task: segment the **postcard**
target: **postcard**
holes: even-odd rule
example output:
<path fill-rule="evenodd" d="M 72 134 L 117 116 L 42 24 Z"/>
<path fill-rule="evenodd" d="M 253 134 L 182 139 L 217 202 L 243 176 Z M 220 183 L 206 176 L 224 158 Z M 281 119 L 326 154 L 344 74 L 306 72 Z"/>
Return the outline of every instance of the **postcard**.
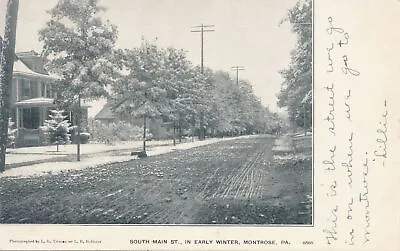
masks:
<path fill-rule="evenodd" d="M 396 31 L 396 24 L 400 23 L 400 1 L 344 0 L 42 0 L 2 0 L 0 10 L 2 110 L 0 168 L 0 250 L 399 250 L 400 222 L 398 187 L 400 183 L 399 159 L 400 139 L 399 85 L 400 73 L 400 33 Z"/>

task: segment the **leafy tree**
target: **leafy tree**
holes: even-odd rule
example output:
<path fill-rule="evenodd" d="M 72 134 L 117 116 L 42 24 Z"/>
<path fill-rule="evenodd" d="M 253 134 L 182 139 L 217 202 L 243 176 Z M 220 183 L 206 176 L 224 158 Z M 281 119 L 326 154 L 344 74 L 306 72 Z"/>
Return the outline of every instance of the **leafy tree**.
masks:
<path fill-rule="evenodd" d="M 289 21 L 293 29 L 291 30 L 297 34 L 297 41 L 295 49 L 291 52 L 291 60 L 288 68 L 281 71 L 281 73 L 284 78 L 278 98 L 278 105 L 281 107 L 287 107 L 289 118 L 293 124 L 300 127 L 309 128 L 311 127 L 312 119 L 312 99 L 306 97 L 311 97 L 312 87 L 312 4 L 311 0 L 304 0 L 298 2 L 293 8 L 289 10 L 287 16 L 282 22 Z"/>
<path fill-rule="evenodd" d="M 210 135 L 222 135 L 233 130 L 232 123 L 234 116 L 235 102 L 233 102 L 232 96 L 236 87 L 228 73 L 222 71 L 218 71 L 213 74 L 213 79 L 212 90 L 210 90 L 209 95 L 212 95 L 212 103 L 210 107 L 210 116 L 207 116 L 207 125 Z"/>
<path fill-rule="evenodd" d="M 237 98 L 236 103 L 236 108 L 238 112 L 236 116 L 237 121 L 236 125 L 240 133 L 244 133 L 248 134 L 252 133 L 253 116 L 255 112 L 255 108 L 253 102 L 254 100 L 252 86 L 246 81 L 241 81 L 237 91 L 236 98 Z"/>
<path fill-rule="evenodd" d="M 19 0 L 8 0 L 5 21 L 4 38 L 0 44 L 1 49 L 0 62 L 0 172 L 5 171 L 5 158 L 8 139 L 8 135 L 10 108 L 10 101 L 12 81 L 12 77 L 15 54 L 15 48 L 16 30 L 19 4 Z"/>
<path fill-rule="evenodd" d="M 59 90 L 63 94 L 58 96 L 58 101 L 63 108 L 68 109 L 74 109 L 76 114 L 75 121 L 77 132 L 77 160 L 80 160 L 81 101 L 95 99 L 107 95 L 105 87 L 118 79 L 117 65 L 114 47 L 117 37 L 117 31 L 116 27 L 108 22 L 104 23 L 98 15 L 100 12 L 105 11 L 104 7 L 98 6 L 98 0 L 59 0 L 56 6 L 47 12 L 50 14 L 50 20 L 46 25 L 39 33 L 40 39 L 44 43 L 43 54 L 50 60 L 46 65 L 49 72 L 54 74 L 60 78 L 58 85 Z"/>
<path fill-rule="evenodd" d="M 215 95 L 215 91 L 214 72 L 208 68 L 204 68 L 202 72 L 200 67 L 193 68 L 194 72 L 195 91 L 194 99 L 194 106 L 199 118 L 199 125 L 198 129 L 199 133 L 199 139 L 202 140 L 205 138 L 205 134 L 207 130 L 211 125 L 213 121 L 216 117 L 215 108 L 216 105 L 214 97 Z"/>
<path fill-rule="evenodd" d="M 146 152 L 146 145 L 147 119 L 161 117 L 162 114 L 168 113 L 169 106 L 167 100 L 167 96 L 164 65 L 163 63 L 164 59 L 165 51 L 148 41 L 143 40 L 140 47 L 125 51 L 124 62 L 124 66 L 127 74 L 121 77 L 121 79 L 113 85 L 113 91 L 116 97 L 115 112 L 136 118 L 143 118 L 143 151 Z"/>
<path fill-rule="evenodd" d="M 250 84 L 246 81 L 241 81 L 238 86 L 228 73 L 220 71 L 215 73 L 206 67 L 203 72 L 199 66 L 192 67 L 191 62 L 187 60 L 185 51 L 173 48 L 160 48 L 153 44 L 144 40 L 139 48 L 135 48 L 131 50 L 126 50 L 123 58 L 126 74 L 122 76 L 120 80 L 113 85 L 113 91 L 115 102 L 114 109 L 121 117 L 138 118 L 143 119 L 143 151 L 145 151 L 146 128 L 146 119 L 162 119 L 165 124 L 174 130 L 174 144 L 176 140 L 176 129 L 180 140 L 183 130 L 188 130 L 192 126 L 196 128 L 200 135 L 201 129 L 205 129 L 211 136 L 218 135 L 232 135 L 246 133 L 248 134 L 266 132 L 272 127 L 272 115 L 267 108 L 263 107 L 260 100 L 256 97 Z M 197 125 L 195 118 L 200 118 Z"/>
<path fill-rule="evenodd" d="M 167 83 L 166 87 L 169 110 L 168 114 L 164 114 L 164 120 L 171 122 L 170 125 L 173 129 L 174 135 L 173 139 L 175 145 L 176 131 L 177 129 L 180 143 L 183 129 L 188 129 L 191 123 L 193 116 L 195 116 L 195 110 L 194 101 L 196 100 L 194 70 L 193 72 L 191 62 L 187 59 L 184 51 L 170 47 L 166 49 L 164 63 L 165 72 L 164 77 Z"/>
<path fill-rule="evenodd" d="M 72 129 L 70 122 L 66 120 L 67 116 L 63 115 L 64 111 L 62 110 L 50 110 L 51 114 L 49 115 L 49 119 L 48 119 L 44 121 L 44 125 L 42 128 L 48 137 L 51 144 L 55 144 L 57 147 L 57 153 L 59 150 L 59 145 L 66 144 L 70 143 L 70 133 L 69 133 Z"/>
<path fill-rule="evenodd" d="M 236 82 L 227 72 L 219 71 L 212 74 L 212 84 L 207 87 L 206 97 L 210 100 L 207 104 L 206 124 L 208 130 L 211 135 L 226 135 L 247 134 L 265 132 L 267 127 L 267 123 L 269 119 L 268 114 L 269 110 L 262 105 L 260 100 L 255 95 L 251 85 L 248 81 L 242 80 L 240 81 L 239 86 Z"/>

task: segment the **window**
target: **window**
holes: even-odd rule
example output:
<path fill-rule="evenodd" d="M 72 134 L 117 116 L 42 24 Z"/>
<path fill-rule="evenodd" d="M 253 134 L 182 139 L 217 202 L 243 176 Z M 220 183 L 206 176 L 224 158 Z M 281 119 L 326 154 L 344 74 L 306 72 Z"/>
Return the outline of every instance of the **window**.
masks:
<path fill-rule="evenodd" d="M 20 80 L 21 84 L 21 96 L 22 98 L 26 98 L 30 97 L 30 92 L 31 90 L 30 85 L 30 81 L 26 79 L 22 79 Z"/>
<path fill-rule="evenodd" d="M 42 82 L 40 83 L 41 85 L 41 97 L 46 97 L 46 83 Z"/>
<path fill-rule="evenodd" d="M 38 83 L 35 81 L 30 80 L 30 98 L 36 98 L 38 93 Z"/>
<path fill-rule="evenodd" d="M 27 129 L 35 129 L 39 128 L 40 124 L 40 111 L 38 107 L 34 107 L 32 108 L 26 108 L 22 109 L 22 117 L 23 127 Z"/>
<path fill-rule="evenodd" d="M 51 87 L 53 86 L 49 85 L 46 85 L 46 97 L 48 98 L 52 98 L 52 88 Z"/>
<path fill-rule="evenodd" d="M 34 98 L 38 96 L 38 84 L 36 81 L 25 79 L 21 79 L 20 82 L 21 93 L 20 96 L 22 100 L 27 99 Z"/>

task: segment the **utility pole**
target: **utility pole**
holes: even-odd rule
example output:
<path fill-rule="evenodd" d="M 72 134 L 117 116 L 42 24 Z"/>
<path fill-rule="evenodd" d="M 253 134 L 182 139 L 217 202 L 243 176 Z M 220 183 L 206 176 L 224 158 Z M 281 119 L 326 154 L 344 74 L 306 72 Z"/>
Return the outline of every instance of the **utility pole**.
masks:
<path fill-rule="evenodd" d="M 232 70 L 236 71 L 236 76 L 237 86 L 239 86 L 239 71 L 244 70 L 244 67 L 242 66 L 235 66 L 231 67 L 232 69 Z"/>
<path fill-rule="evenodd" d="M 198 26 L 193 26 L 191 32 L 200 32 L 201 34 L 201 74 L 205 73 L 204 72 L 204 32 L 211 32 L 216 31 L 212 28 L 216 25 L 206 25 L 202 24 Z M 204 125 L 204 113 L 205 112 L 201 111 L 200 116 L 200 123 L 199 138 L 200 140 L 204 140 L 205 136 Z"/>
<path fill-rule="evenodd" d="M 306 112 L 307 112 L 306 108 L 306 104 L 304 102 L 303 104 L 303 114 L 304 112 L 303 117 L 303 122 L 304 136 L 308 135 L 307 134 L 306 121 Z"/>

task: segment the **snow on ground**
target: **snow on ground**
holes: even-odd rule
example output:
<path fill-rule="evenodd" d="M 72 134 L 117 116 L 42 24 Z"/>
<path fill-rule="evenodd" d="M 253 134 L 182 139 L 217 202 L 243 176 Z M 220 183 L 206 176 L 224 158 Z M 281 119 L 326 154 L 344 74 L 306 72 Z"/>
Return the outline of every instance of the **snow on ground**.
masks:
<path fill-rule="evenodd" d="M 8 169 L 1 173 L 0 177 L 13 177 L 24 178 L 34 176 L 38 176 L 56 174 L 63 171 L 72 170 L 76 170 L 93 167 L 103 164 L 129 161 L 138 157 L 134 156 L 130 156 L 130 152 L 127 150 L 126 155 L 120 156 L 113 156 L 109 153 L 104 153 L 104 155 L 84 158 L 79 162 L 48 162 L 26 166 Z M 236 139 L 234 138 L 220 138 L 216 139 L 209 139 L 202 141 L 197 141 L 178 144 L 176 146 L 164 144 L 172 142 L 170 141 L 155 141 L 149 142 L 151 147 L 150 146 L 147 152 L 148 156 L 154 156 L 171 152 L 177 150 L 183 150 L 227 140 Z M 95 147 L 95 149 L 86 148 L 90 153 L 114 150 L 122 150 L 134 147 L 133 143 L 126 144 L 124 142 L 111 146 L 97 144 L 101 147 Z M 45 155 L 33 154 L 29 154 L 35 157 L 46 157 L 46 152 L 48 155 L 48 147 L 35 147 L 35 149 L 30 149 L 34 152 L 41 152 Z M 29 152 L 26 148 L 19 149 L 12 149 L 20 151 L 18 153 Z M 64 153 L 69 151 L 69 145 L 62 149 Z M 239 138 L 249 138 L 254 136 L 242 136 Z M 139 148 L 143 142 L 136 142 Z M 96 146 L 96 144 L 88 144 L 86 146 Z M 21 153 L 21 157 L 25 156 Z M 69 152 L 74 154 L 74 151 Z"/>
<path fill-rule="evenodd" d="M 103 164 L 121 162 L 128 161 L 136 158 L 136 156 L 99 156 L 95 157 L 84 159 L 79 162 L 49 162 L 14 168 L 9 169 L 0 175 L 0 177 L 19 177 L 21 178 L 33 176 L 39 176 L 52 174 L 56 174 L 62 171 L 73 170 L 77 170 L 86 168 L 93 167 Z"/>
<path fill-rule="evenodd" d="M 230 138 L 225 138 L 223 139 L 210 139 L 202 141 L 197 141 L 185 143 L 178 144 L 175 146 L 170 146 L 166 147 L 164 146 L 160 146 L 152 148 L 147 151 L 148 156 L 153 156 L 167 153 L 172 151 L 179 150 L 184 150 L 192 148 L 206 145 L 214 143 L 225 140 L 232 139 Z"/>
<path fill-rule="evenodd" d="M 22 163 L 31 161 L 44 160 L 51 159 L 51 158 L 63 156 L 67 156 L 67 154 L 49 155 L 51 154 L 46 155 L 38 154 L 7 154 L 6 159 L 6 166 L 7 164 Z"/>
<path fill-rule="evenodd" d="M 308 132 L 310 131 L 306 132 L 306 135 L 304 135 L 304 132 L 300 132 L 293 135 L 294 138 L 301 137 L 312 136 L 312 132 Z"/>
<path fill-rule="evenodd" d="M 72 144 L 67 145 L 63 145 L 59 146 L 59 152 L 56 152 L 56 146 L 27 147 L 23 148 L 8 149 L 9 155 L 16 154 L 28 154 L 59 155 L 72 154 L 76 153 L 76 145 Z M 123 142 L 119 142 L 112 145 L 98 143 L 98 144 L 94 143 L 84 144 L 81 145 L 81 154 L 88 154 L 102 152 L 106 151 L 128 149 L 142 146 L 142 141 L 125 141 Z M 149 146 L 168 144 L 171 143 L 171 140 L 164 140 L 162 141 L 149 141 L 145 144 Z"/>
<path fill-rule="evenodd" d="M 279 137 L 275 142 L 275 144 L 272 150 L 274 152 L 290 152 L 292 149 L 292 140 L 291 136 L 287 135 L 286 135 Z"/>
<path fill-rule="evenodd" d="M 6 164 L 24 163 L 25 162 L 42 160 L 45 161 L 52 158 L 59 157 L 64 157 L 68 155 L 76 153 L 76 145 L 69 144 L 71 145 L 63 145 L 59 146 L 59 152 L 56 151 L 56 146 L 50 146 L 32 147 L 9 149 L 7 151 L 6 160 Z M 125 142 L 119 142 L 113 145 L 101 144 L 96 144 L 92 143 L 88 144 L 81 144 L 81 154 L 90 154 L 116 150 L 125 150 L 142 147 L 142 141 L 127 141 Z M 171 140 L 165 141 L 151 141 L 147 142 L 147 146 L 157 146 L 166 144 L 171 143 Z"/>

